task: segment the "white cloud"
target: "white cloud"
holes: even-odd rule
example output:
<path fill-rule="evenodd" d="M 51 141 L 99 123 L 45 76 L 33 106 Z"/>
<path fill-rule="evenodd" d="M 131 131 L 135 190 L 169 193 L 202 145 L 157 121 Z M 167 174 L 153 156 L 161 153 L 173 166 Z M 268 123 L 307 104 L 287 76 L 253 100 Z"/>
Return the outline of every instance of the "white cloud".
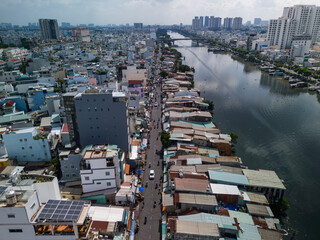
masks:
<path fill-rule="evenodd" d="M 105 24 L 112 23 L 117 24 L 132 23 L 138 21 L 147 24 L 178 24 L 181 22 L 184 24 L 191 24 L 191 21 L 194 16 L 205 16 L 234 17 L 238 16 L 242 17 L 244 21 L 251 20 L 256 17 L 260 17 L 267 20 L 279 17 L 281 16 L 283 7 L 298 4 L 319 4 L 319 0 L 245 0 L 234 0 L 230 1 L 222 0 L 120 0 L 53 0 L 0 0 L 0 10 L 1 22 L 10 22 L 21 25 L 36 21 L 40 18 L 48 17 L 58 19 L 59 22 L 68 21 L 74 24 L 94 22 L 96 24 Z"/>

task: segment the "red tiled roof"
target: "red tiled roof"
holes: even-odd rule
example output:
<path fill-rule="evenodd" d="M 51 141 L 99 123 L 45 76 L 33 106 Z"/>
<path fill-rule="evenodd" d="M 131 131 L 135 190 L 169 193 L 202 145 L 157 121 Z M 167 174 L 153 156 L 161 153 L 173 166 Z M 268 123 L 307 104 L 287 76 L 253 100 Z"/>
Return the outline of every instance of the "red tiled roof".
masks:
<path fill-rule="evenodd" d="M 128 83 L 140 83 L 144 80 L 128 80 Z"/>
<path fill-rule="evenodd" d="M 61 132 L 64 133 L 69 133 L 68 124 L 63 124 Z"/>
<path fill-rule="evenodd" d="M 20 61 L 20 59 L 12 59 L 11 62 L 15 62 Z"/>
<path fill-rule="evenodd" d="M 4 61 L 0 60 L 0 64 L 5 63 Z"/>
<path fill-rule="evenodd" d="M 12 107 L 13 106 L 15 102 L 11 100 L 9 100 L 6 104 L 5 102 L 5 107 Z"/>
<path fill-rule="evenodd" d="M 109 223 L 104 221 L 93 221 L 91 228 L 94 231 L 106 231 Z"/>

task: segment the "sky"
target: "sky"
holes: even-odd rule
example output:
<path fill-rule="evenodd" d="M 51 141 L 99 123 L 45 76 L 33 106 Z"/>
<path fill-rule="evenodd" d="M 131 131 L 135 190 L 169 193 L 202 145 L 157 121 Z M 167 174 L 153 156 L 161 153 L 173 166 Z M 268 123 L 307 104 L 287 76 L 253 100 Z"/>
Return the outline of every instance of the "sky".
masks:
<path fill-rule="evenodd" d="M 265 20 L 279 18 L 282 14 L 283 7 L 299 4 L 311 4 L 320 6 L 320 0 L 0 0 L 0 22 L 9 22 L 19 25 L 26 25 L 30 22 L 37 22 L 39 18 L 48 18 L 57 19 L 59 25 L 63 22 L 70 22 L 72 25 L 94 23 L 95 25 L 120 24 L 124 24 L 128 23 L 131 25 L 135 22 L 141 22 L 147 25 L 160 24 L 158 25 L 177 24 L 182 23 L 186 25 L 190 25 L 194 16 L 236 17 L 243 17 L 243 24 L 247 21 L 253 22 L 254 18 L 259 17 Z"/>

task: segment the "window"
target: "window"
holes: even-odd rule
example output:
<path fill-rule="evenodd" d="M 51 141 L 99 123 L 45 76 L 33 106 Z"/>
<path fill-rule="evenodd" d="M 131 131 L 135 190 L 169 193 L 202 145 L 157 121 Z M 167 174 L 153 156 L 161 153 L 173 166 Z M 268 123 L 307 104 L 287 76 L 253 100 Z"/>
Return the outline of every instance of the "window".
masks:
<path fill-rule="evenodd" d="M 71 168 L 74 168 L 74 165 L 71 165 Z"/>
<path fill-rule="evenodd" d="M 47 156 L 47 153 L 45 151 L 44 155 Z"/>
<path fill-rule="evenodd" d="M 85 180 L 89 180 L 89 177 L 85 177 Z"/>
<path fill-rule="evenodd" d="M 25 143 L 27 140 L 25 137 L 24 139 Z"/>
<path fill-rule="evenodd" d="M 110 172 L 105 172 L 106 176 L 109 176 L 110 174 Z"/>
<path fill-rule="evenodd" d="M 72 174 L 73 177 L 76 177 L 76 174 Z"/>
<path fill-rule="evenodd" d="M 20 142 L 24 141 L 22 140 L 24 139 L 19 139 Z"/>
<path fill-rule="evenodd" d="M 29 149 L 32 149 L 32 146 L 29 146 Z"/>
<path fill-rule="evenodd" d="M 100 185 L 101 183 L 102 182 L 97 182 L 97 185 Z"/>
<path fill-rule="evenodd" d="M 66 176 L 68 179 L 70 175 L 68 174 L 66 174 Z"/>
<path fill-rule="evenodd" d="M 43 145 L 43 149 L 44 148 L 47 146 Z"/>
<path fill-rule="evenodd" d="M 36 204 L 34 203 L 33 203 L 30 208 L 33 209 L 34 208 Z"/>
<path fill-rule="evenodd" d="M 14 233 L 23 232 L 22 229 L 9 229 L 9 230 L 10 233 Z"/>
<path fill-rule="evenodd" d="M 23 150 L 26 148 L 22 147 L 22 151 Z"/>
<path fill-rule="evenodd" d="M 7 214 L 8 218 L 15 218 L 15 214 L 8 214 L 8 216 Z"/>
<path fill-rule="evenodd" d="M 107 182 L 107 186 L 111 186 L 111 182 Z"/>
<path fill-rule="evenodd" d="M 23 155 L 24 158 L 26 158 L 26 155 Z"/>
<path fill-rule="evenodd" d="M 31 154 L 31 157 L 34 157 L 34 154 Z"/>
<path fill-rule="evenodd" d="M 103 97 L 102 101 L 104 102 L 105 100 Z"/>

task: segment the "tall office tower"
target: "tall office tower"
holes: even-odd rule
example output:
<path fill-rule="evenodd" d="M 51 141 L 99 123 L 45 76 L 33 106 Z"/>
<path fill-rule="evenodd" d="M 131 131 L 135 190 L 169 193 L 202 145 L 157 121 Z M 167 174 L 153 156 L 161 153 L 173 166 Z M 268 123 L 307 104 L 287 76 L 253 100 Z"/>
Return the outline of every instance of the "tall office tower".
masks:
<path fill-rule="evenodd" d="M 76 113 L 76 124 L 77 122 L 81 148 L 91 144 L 114 144 L 119 146 L 124 151 L 128 151 L 129 141 L 129 131 L 128 118 L 127 103 L 125 99 L 125 93 L 119 92 L 108 92 L 103 89 L 100 90 L 96 89 L 90 89 L 78 94 L 74 98 L 74 102 Z"/>
<path fill-rule="evenodd" d="M 210 16 L 209 21 L 209 28 L 213 28 L 214 18 L 214 16 Z"/>
<path fill-rule="evenodd" d="M 283 11 L 283 16 L 277 19 L 270 20 L 267 36 L 267 40 L 270 41 L 270 45 L 277 45 L 281 49 L 286 49 L 291 48 L 292 41 L 293 37 L 298 36 L 311 36 L 312 44 L 316 41 L 320 27 L 320 7 L 313 5 L 296 5 L 292 7 L 285 7 Z"/>
<path fill-rule="evenodd" d="M 219 17 L 215 17 L 213 20 L 212 27 L 214 30 L 218 30 L 221 29 L 221 18 Z"/>
<path fill-rule="evenodd" d="M 260 25 L 262 20 L 261 18 L 254 18 L 254 25 Z"/>
<path fill-rule="evenodd" d="M 227 29 L 228 30 L 232 28 L 232 20 L 234 19 L 230 18 L 224 18 L 224 22 L 223 25 L 224 29 Z"/>
<path fill-rule="evenodd" d="M 199 29 L 200 27 L 200 20 L 198 16 L 196 16 L 192 21 L 192 29 L 195 30 Z"/>
<path fill-rule="evenodd" d="M 200 16 L 200 28 L 202 29 L 204 25 L 204 20 L 203 16 Z"/>
<path fill-rule="evenodd" d="M 143 27 L 143 23 L 134 23 L 134 28 L 137 29 L 142 29 Z"/>
<path fill-rule="evenodd" d="M 40 30 L 42 39 L 45 40 L 50 40 L 52 39 L 59 40 L 60 38 L 58 26 L 58 23 L 56 19 L 39 19 Z"/>
<path fill-rule="evenodd" d="M 209 16 L 205 16 L 205 18 L 204 27 L 207 28 L 209 27 Z"/>
<path fill-rule="evenodd" d="M 234 30 L 238 30 L 242 28 L 242 18 L 240 17 L 235 17 L 233 20 L 232 25 L 232 29 Z"/>

